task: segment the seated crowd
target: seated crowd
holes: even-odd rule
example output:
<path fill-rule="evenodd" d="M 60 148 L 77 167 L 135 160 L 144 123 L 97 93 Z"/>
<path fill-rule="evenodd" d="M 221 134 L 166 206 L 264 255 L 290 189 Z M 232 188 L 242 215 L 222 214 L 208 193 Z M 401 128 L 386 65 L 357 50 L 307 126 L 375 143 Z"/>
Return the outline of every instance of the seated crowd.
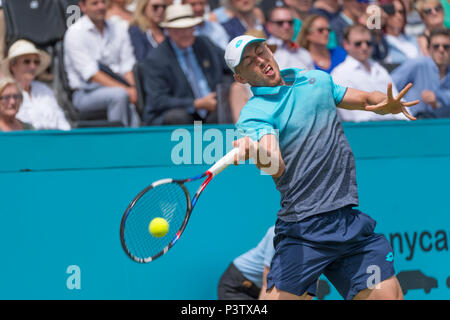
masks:
<path fill-rule="evenodd" d="M 79 6 L 83 15 L 67 29 L 63 40 L 64 68 L 70 90 L 71 105 L 81 113 L 103 111 L 108 122 L 127 127 L 162 125 L 192 124 L 196 121 L 220 123 L 219 109 L 226 106 L 229 122 L 237 121 L 240 111 L 252 94 L 247 85 L 233 81 L 232 71 L 225 66 L 224 51 L 227 43 L 236 36 L 247 34 L 265 38 L 281 68 L 317 69 L 329 73 L 335 83 L 367 91 L 386 91 L 388 83 L 392 83 L 394 95 L 410 81 L 414 85 L 405 97 L 406 101 L 420 99 L 420 102 L 409 110 L 417 118 L 450 118 L 450 0 L 296 0 L 272 1 L 273 7 L 264 10 L 259 0 L 224 0 L 215 9 L 205 0 L 184 0 L 180 3 L 167 0 L 79 0 Z M 0 131 L 52 129 L 69 130 L 75 126 L 58 100 L 58 94 L 38 77 L 50 67 L 52 57 L 29 41 L 23 39 L 10 43 L 0 66 Z M 391 120 L 408 120 L 402 114 L 381 116 L 371 112 L 343 110 L 337 109 L 340 120 L 353 122 Z M 226 103 L 219 97 L 218 88 L 226 88 Z"/>

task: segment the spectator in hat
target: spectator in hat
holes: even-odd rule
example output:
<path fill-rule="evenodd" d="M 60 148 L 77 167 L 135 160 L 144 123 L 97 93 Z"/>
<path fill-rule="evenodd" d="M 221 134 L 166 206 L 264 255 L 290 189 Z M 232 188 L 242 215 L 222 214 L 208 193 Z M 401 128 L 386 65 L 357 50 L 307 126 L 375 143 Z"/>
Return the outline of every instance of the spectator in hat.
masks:
<path fill-rule="evenodd" d="M 137 93 L 132 69 L 136 61 L 128 32 L 117 24 L 106 21 L 106 0 L 79 0 L 80 8 L 84 15 L 66 31 L 64 39 L 64 62 L 70 87 L 73 91 L 72 100 L 74 107 L 81 112 L 101 111 L 106 110 L 108 122 L 119 123 L 125 126 L 136 127 L 140 125 L 140 119 L 135 106 L 137 102 Z"/>
<path fill-rule="evenodd" d="M 9 77 L 2 77 L 0 80 L 0 132 L 13 131 L 28 130 L 32 130 L 33 128 L 30 124 L 23 122 L 15 117 L 20 109 L 20 106 L 22 102 L 22 96 L 21 91 L 17 82 L 13 78 Z"/>
<path fill-rule="evenodd" d="M 21 39 L 13 43 L 9 49 L 7 57 L 2 61 L 2 73 L 5 75 L 10 75 L 19 83 L 22 90 L 22 105 L 16 117 L 22 121 L 30 124 L 36 129 L 47 129 L 70 130 L 71 126 L 59 105 L 53 92 L 46 84 L 36 80 L 36 77 L 45 71 L 51 63 L 51 59 L 49 54 L 42 50 L 37 49 L 35 45 L 29 41 Z"/>
<path fill-rule="evenodd" d="M 425 26 L 425 30 L 422 35 L 418 36 L 417 40 L 422 53 L 425 56 L 429 54 L 428 49 L 428 38 L 430 34 L 431 30 L 444 27 L 444 16 L 443 7 L 439 0 L 419 0 L 416 5 L 417 6 L 417 10 Z"/>
<path fill-rule="evenodd" d="M 226 69 L 224 58 L 224 51 L 215 45 L 209 38 L 201 36 L 195 36 L 195 27 L 204 20 L 200 17 L 195 17 L 191 5 L 175 4 L 167 7 L 164 22 L 160 25 L 167 30 L 168 36 L 151 54 L 149 58 L 142 63 L 143 85 L 145 100 L 145 107 L 143 118 L 146 125 L 190 124 L 197 120 L 212 123 L 217 122 L 217 111 L 216 86 L 223 81 L 223 75 Z"/>

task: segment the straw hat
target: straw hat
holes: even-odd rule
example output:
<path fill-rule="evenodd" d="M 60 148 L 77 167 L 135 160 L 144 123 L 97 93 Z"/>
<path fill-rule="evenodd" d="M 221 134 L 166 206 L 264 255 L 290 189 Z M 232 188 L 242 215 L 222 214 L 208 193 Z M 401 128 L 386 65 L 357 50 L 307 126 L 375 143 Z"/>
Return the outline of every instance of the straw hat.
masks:
<path fill-rule="evenodd" d="M 47 69 L 51 62 L 51 58 L 49 54 L 42 50 L 37 49 L 35 45 L 31 42 L 26 40 L 21 39 L 13 43 L 9 49 L 7 57 L 3 60 L 0 66 L 1 70 L 4 75 L 10 75 L 10 62 L 15 58 L 23 55 L 32 54 L 37 54 L 40 59 L 40 64 L 36 71 L 36 76 L 40 74 Z"/>
<path fill-rule="evenodd" d="M 166 28 L 189 28 L 198 25 L 204 20 L 200 17 L 195 17 L 192 9 L 191 5 L 187 4 L 174 4 L 167 7 L 165 13 L 165 17 L 164 21 L 160 25 L 161 27 Z"/>

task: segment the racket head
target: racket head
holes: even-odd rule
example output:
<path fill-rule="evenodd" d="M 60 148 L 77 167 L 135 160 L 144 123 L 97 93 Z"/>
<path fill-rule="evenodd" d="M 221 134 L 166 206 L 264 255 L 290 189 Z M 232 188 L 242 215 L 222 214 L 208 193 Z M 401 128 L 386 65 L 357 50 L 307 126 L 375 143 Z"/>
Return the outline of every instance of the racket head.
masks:
<path fill-rule="evenodd" d="M 122 246 L 126 254 L 134 261 L 141 263 L 147 263 L 152 261 L 166 253 L 177 241 L 183 232 L 189 219 L 192 208 L 190 197 L 188 191 L 182 181 L 178 181 L 171 179 L 164 179 L 155 182 L 141 191 L 129 204 L 122 217 L 120 228 L 120 237 Z M 169 223 L 169 230 L 165 236 L 159 238 L 152 235 L 149 231 L 149 225 L 152 220 L 159 217 L 163 218 Z"/>

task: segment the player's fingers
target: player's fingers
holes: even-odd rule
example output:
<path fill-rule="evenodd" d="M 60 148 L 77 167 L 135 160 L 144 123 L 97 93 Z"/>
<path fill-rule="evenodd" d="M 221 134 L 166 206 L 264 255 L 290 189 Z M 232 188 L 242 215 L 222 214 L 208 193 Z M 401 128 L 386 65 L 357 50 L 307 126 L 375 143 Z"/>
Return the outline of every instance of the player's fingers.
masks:
<path fill-rule="evenodd" d="M 418 120 L 414 117 L 407 111 L 405 107 L 402 107 L 402 112 L 408 119 L 413 120 L 411 121 Z"/>
<path fill-rule="evenodd" d="M 391 81 L 390 83 L 389 81 L 387 88 L 387 97 L 389 101 L 392 100 L 393 100 L 392 85 Z"/>
<path fill-rule="evenodd" d="M 397 94 L 396 100 L 399 100 L 403 98 L 403 97 L 409 90 L 412 86 L 412 83 L 407 83 L 409 84 L 405 86 L 398 95 Z"/>
<path fill-rule="evenodd" d="M 376 105 L 371 105 L 365 106 L 365 110 L 370 111 L 375 111 L 382 108 L 385 105 L 383 104 L 378 104 Z"/>
<path fill-rule="evenodd" d="M 421 100 L 413 100 L 415 101 L 407 102 L 402 102 L 403 106 L 409 107 L 412 106 L 416 105 L 421 102 L 419 101 Z"/>

